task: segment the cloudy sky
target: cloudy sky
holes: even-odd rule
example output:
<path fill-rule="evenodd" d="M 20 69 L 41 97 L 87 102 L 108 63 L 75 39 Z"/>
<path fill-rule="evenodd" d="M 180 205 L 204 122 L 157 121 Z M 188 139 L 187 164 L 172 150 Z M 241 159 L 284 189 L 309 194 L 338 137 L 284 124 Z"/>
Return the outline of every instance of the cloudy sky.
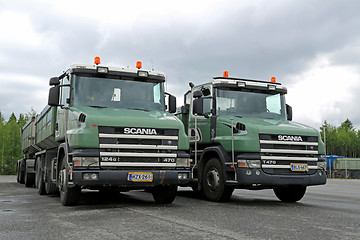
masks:
<path fill-rule="evenodd" d="M 153 0 L 106 0 L 102 1 L 82 0 L 0 0 L 0 110 L 6 121 L 13 111 L 17 116 L 21 113 L 28 113 L 32 107 L 39 113 L 47 103 L 48 81 L 50 77 L 59 75 L 73 63 L 85 63 L 92 64 L 94 56 L 100 56 L 104 65 L 135 67 L 136 60 L 141 60 L 145 69 L 153 69 L 165 72 L 167 79 L 167 91 L 178 97 L 178 106 L 182 101 L 182 96 L 188 89 L 188 82 L 200 83 L 211 80 L 215 76 L 221 76 L 224 70 L 229 71 L 229 76 L 253 79 L 269 80 L 272 76 L 288 87 L 287 103 L 293 107 L 295 121 L 302 122 L 318 129 L 325 120 L 336 126 L 348 118 L 360 129 L 359 99 L 360 91 L 360 1 L 334 0 L 204 0 L 161 1 Z"/>

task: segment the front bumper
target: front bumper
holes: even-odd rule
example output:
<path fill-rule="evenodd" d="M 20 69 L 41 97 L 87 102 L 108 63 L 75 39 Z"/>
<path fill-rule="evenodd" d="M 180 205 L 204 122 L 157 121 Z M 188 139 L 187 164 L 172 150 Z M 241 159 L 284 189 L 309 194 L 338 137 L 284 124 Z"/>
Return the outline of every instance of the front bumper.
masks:
<path fill-rule="evenodd" d="M 173 185 L 185 185 L 189 183 L 190 179 L 190 170 L 147 170 L 141 169 L 143 170 L 73 170 L 70 179 L 71 185 L 86 187 L 106 187 L 110 186 L 115 187 L 120 187 L 130 189 L 139 189 L 158 186 Z M 153 174 L 153 178 L 151 182 L 131 181 L 128 180 L 128 174 L 135 172 L 144 172 Z M 84 173 L 94 173 L 98 174 L 97 180 L 86 180 L 82 177 Z M 179 174 L 186 174 L 188 178 L 183 178 L 179 179 Z"/>
<path fill-rule="evenodd" d="M 327 179 L 325 170 L 317 170 L 314 174 L 308 175 L 304 174 L 294 175 L 279 175 L 269 174 L 265 173 L 262 169 L 248 169 L 250 168 L 241 169 L 237 168 L 237 181 L 232 181 L 234 180 L 227 181 L 227 185 L 232 185 L 239 188 L 256 188 L 260 189 L 271 188 L 280 186 L 299 185 L 306 186 L 317 185 L 321 185 L 326 184 Z"/>

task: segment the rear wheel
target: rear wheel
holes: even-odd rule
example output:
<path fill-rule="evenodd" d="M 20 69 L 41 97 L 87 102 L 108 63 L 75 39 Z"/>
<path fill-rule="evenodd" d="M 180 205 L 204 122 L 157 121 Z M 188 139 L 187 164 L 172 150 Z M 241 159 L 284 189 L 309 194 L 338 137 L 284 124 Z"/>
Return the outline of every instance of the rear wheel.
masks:
<path fill-rule="evenodd" d="M 172 203 L 175 199 L 177 191 L 177 186 L 157 186 L 159 187 L 155 187 L 152 192 L 153 197 L 156 203 L 164 204 L 168 204 Z"/>
<path fill-rule="evenodd" d="M 39 159 L 36 163 L 36 171 L 35 176 L 36 186 L 38 190 L 39 195 L 45 195 L 46 193 L 45 188 L 45 184 L 43 176 L 43 173 L 40 160 Z"/>
<path fill-rule="evenodd" d="M 278 199 L 284 202 L 296 202 L 302 199 L 305 194 L 306 190 L 306 186 L 290 186 L 288 187 L 282 187 L 276 188 L 273 190 Z"/>
<path fill-rule="evenodd" d="M 48 194 L 49 195 L 58 193 L 58 189 L 55 183 L 52 182 L 51 178 L 51 174 L 49 173 L 47 174 L 46 175 L 45 190 L 46 194 Z"/>
<path fill-rule="evenodd" d="M 33 187 L 35 182 L 35 174 L 33 173 L 29 173 L 27 170 L 27 166 L 25 169 L 25 177 L 24 184 L 25 182 L 25 187 Z"/>
<path fill-rule="evenodd" d="M 207 200 L 218 202 L 219 201 L 225 201 L 229 200 L 234 190 L 234 188 L 225 185 L 225 182 L 223 168 L 220 162 L 217 158 L 212 158 L 214 159 L 211 159 L 206 163 L 202 180 L 204 194 Z"/>
<path fill-rule="evenodd" d="M 22 171 L 21 170 L 21 163 L 18 164 L 17 173 L 17 179 L 18 183 L 23 184 L 24 184 L 24 175 Z"/>
<path fill-rule="evenodd" d="M 68 169 L 66 165 L 67 162 L 65 156 L 64 156 L 61 163 L 61 167 L 59 173 L 59 184 L 60 198 L 62 205 L 67 206 L 77 205 L 80 199 L 81 191 L 81 190 L 78 186 L 70 187 L 68 185 L 68 175 L 67 173 Z"/>

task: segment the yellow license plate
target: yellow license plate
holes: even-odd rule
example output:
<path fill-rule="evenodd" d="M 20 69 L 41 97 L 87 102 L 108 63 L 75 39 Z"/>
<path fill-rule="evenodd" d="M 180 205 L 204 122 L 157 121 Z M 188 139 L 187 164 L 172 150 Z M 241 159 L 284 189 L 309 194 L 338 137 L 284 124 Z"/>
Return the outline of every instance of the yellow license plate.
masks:
<path fill-rule="evenodd" d="M 291 171 L 308 171 L 308 164 L 295 163 L 291 163 L 290 165 L 291 169 Z"/>
<path fill-rule="evenodd" d="M 137 182 L 152 182 L 153 180 L 153 173 L 149 172 L 129 172 L 128 175 L 127 179 L 128 181 Z"/>

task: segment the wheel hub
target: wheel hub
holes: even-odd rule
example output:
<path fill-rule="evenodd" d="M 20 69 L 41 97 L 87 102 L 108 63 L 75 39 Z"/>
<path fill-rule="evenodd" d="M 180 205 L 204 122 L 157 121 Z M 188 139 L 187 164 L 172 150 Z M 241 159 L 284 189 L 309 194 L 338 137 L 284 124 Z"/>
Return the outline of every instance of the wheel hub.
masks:
<path fill-rule="evenodd" d="M 207 173 L 207 184 L 211 190 L 215 191 L 219 186 L 220 184 L 220 179 L 218 171 L 215 169 L 213 169 Z"/>
<path fill-rule="evenodd" d="M 59 190 L 62 191 L 64 189 L 65 175 L 65 169 L 64 169 L 60 171 L 59 176 L 59 182 L 60 182 L 59 186 Z"/>

